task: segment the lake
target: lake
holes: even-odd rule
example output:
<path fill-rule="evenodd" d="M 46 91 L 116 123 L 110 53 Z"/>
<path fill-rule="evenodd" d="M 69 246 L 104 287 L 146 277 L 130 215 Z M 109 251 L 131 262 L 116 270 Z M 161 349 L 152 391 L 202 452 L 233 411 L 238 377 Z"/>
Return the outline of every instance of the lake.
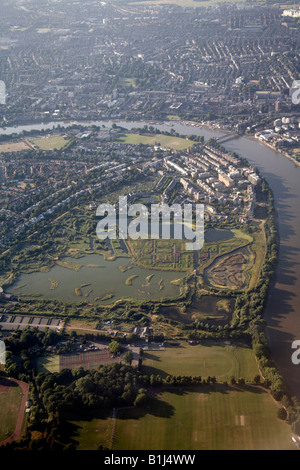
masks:
<path fill-rule="evenodd" d="M 43 272 L 23 273 L 15 283 L 10 287 L 9 292 L 17 294 L 38 294 L 47 299 L 56 299 L 68 302 L 79 302 L 86 301 L 90 303 L 108 303 L 123 298 L 133 298 L 141 300 L 156 300 L 166 297 L 178 297 L 181 288 L 170 282 L 185 277 L 186 272 L 162 271 L 145 269 L 132 264 L 129 258 L 118 258 L 114 260 L 105 260 L 103 256 L 95 254 L 89 254 L 75 260 L 71 258 L 64 258 L 66 262 L 78 262 L 81 266 L 78 271 L 58 265 L 51 268 L 49 272 Z M 136 276 L 131 281 L 132 285 L 127 285 L 126 281 L 132 276 Z M 108 295 L 112 296 L 106 300 L 102 300 Z M 152 274 L 151 279 L 145 279 Z M 127 270 L 122 272 L 125 265 Z M 77 294 L 74 289 L 78 289 Z"/>

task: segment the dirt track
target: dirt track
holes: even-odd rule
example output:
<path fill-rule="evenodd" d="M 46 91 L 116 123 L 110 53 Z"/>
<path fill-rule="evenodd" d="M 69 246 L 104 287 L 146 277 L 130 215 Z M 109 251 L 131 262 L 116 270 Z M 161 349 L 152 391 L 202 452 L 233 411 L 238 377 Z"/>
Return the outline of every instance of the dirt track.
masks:
<path fill-rule="evenodd" d="M 21 403 L 18 417 L 15 429 L 11 436 L 0 442 L 0 446 L 18 439 L 21 437 L 22 427 L 24 415 L 28 394 L 29 386 L 24 382 L 19 381 L 15 379 L 9 379 L 9 381 L 14 382 L 21 387 L 22 391 L 22 399 Z"/>

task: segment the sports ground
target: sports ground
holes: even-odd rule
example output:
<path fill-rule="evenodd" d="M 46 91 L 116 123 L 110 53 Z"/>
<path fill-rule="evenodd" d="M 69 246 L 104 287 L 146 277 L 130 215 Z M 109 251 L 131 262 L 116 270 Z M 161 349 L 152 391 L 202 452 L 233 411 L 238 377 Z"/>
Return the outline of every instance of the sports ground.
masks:
<path fill-rule="evenodd" d="M 76 439 L 79 449 L 86 450 L 110 443 L 111 450 L 162 450 L 169 449 L 172 442 L 172 450 L 242 450 L 249 449 L 284 450 L 295 449 L 291 436 L 290 426 L 279 419 L 277 415 L 279 406 L 268 391 L 253 384 L 253 379 L 259 372 L 252 349 L 241 344 L 215 343 L 207 341 L 197 345 L 191 345 L 186 342 L 180 342 L 178 346 L 166 345 L 165 350 L 144 350 L 142 372 L 149 374 L 158 374 L 164 377 L 171 374 L 184 376 L 189 375 L 205 378 L 215 376 L 217 380 L 216 384 L 189 387 L 181 386 L 165 386 L 152 389 L 153 393 L 147 404 L 140 408 L 118 409 L 115 423 L 112 417 L 76 422 L 77 430 Z M 237 379 L 243 377 L 247 383 L 243 386 L 232 386 L 229 379 L 233 376 Z M 222 383 L 229 382 L 227 386 Z"/>
<path fill-rule="evenodd" d="M 176 388 L 165 390 L 157 394 L 148 405 L 141 409 L 123 410 L 118 411 L 116 429 L 113 444 L 113 450 L 160 450 L 169 449 L 172 442 L 172 450 L 285 450 L 294 449 L 289 426 L 277 418 L 277 407 L 269 393 L 256 387 L 248 386 L 242 388 L 234 387 L 226 387 L 217 384 L 213 386 L 190 388 Z"/>
<path fill-rule="evenodd" d="M 42 356 L 35 361 L 35 365 L 37 372 L 50 372 L 52 373 L 59 372 L 64 369 L 75 369 L 82 367 L 86 370 L 95 369 L 102 365 L 109 365 L 115 362 L 119 362 L 120 361 L 119 357 L 113 357 L 108 349 L 100 349 L 102 350 L 82 351 L 66 354 Z"/>
<path fill-rule="evenodd" d="M 207 341 L 200 344 L 192 345 L 186 342 L 180 342 L 178 347 L 169 345 L 165 350 L 144 352 L 142 370 L 148 374 L 159 374 L 164 377 L 168 375 L 183 375 L 200 376 L 205 379 L 208 376 L 215 376 L 218 381 L 229 381 L 233 375 L 237 379 L 242 377 L 247 381 L 252 381 L 258 371 L 254 355 L 252 350 L 243 345 L 231 344 L 227 342 L 213 342 Z"/>
<path fill-rule="evenodd" d="M 75 369 L 79 367 L 83 367 L 85 369 L 94 369 L 101 365 L 108 365 L 120 361 L 119 357 L 113 357 L 108 349 L 101 349 L 101 350 L 81 352 L 76 353 L 72 354 L 60 355 L 59 358 L 59 370 L 62 370 L 66 368 L 71 369 Z"/>
<path fill-rule="evenodd" d="M 28 393 L 28 384 L 14 379 L 1 378 L 0 381 L 0 446 L 6 443 L 19 438 L 21 436 L 25 410 Z"/>

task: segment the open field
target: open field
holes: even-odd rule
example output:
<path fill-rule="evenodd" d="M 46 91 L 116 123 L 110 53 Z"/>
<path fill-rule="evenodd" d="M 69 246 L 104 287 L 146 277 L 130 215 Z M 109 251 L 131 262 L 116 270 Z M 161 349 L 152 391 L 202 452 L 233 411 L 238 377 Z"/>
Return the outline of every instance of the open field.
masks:
<path fill-rule="evenodd" d="M 38 357 L 34 362 L 35 367 L 38 372 L 47 372 L 54 373 L 59 372 L 60 368 L 59 367 L 59 355 L 53 355 L 49 356 L 46 356 Z"/>
<path fill-rule="evenodd" d="M 11 142 L 0 144 L 0 155 L 1 153 L 18 152 L 30 149 L 30 147 L 25 141 L 21 141 L 19 142 Z"/>
<path fill-rule="evenodd" d="M 83 333 L 97 330 L 98 320 L 81 319 L 77 319 L 71 318 L 72 319 L 68 319 L 65 325 L 65 329 L 69 331 L 73 331 L 72 330 L 76 331 L 81 334 L 83 331 Z"/>
<path fill-rule="evenodd" d="M 56 149 L 58 150 L 65 146 L 67 142 L 65 138 L 60 135 L 56 135 L 50 136 L 52 135 L 44 137 L 31 139 L 30 138 L 30 142 L 35 146 L 42 150 L 52 150 Z"/>
<path fill-rule="evenodd" d="M 172 149 L 183 150 L 196 144 L 190 140 L 182 138 L 160 134 L 151 134 L 143 135 L 131 133 L 120 135 L 117 140 L 123 143 L 137 145 L 141 144 L 150 145 L 159 145 L 163 147 L 171 148 Z"/>
<path fill-rule="evenodd" d="M 144 351 L 142 370 L 148 374 L 159 374 L 165 377 L 168 375 L 185 375 L 200 376 L 204 378 L 208 376 L 215 376 L 218 381 L 229 381 L 232 375 L 237 378 L 242 377 L 246 380 L 252 381 L 254 376 L 258 374 L 258 370 L 253 352 L 250 348 L 222 343 L 216 343 L 206 342 L 196 345 L 190 345 L 184 342 L 180 342 L 180 347 L 170 346 L 164 350 L 156 351 Z"/>
<path fill-rule="evenodd" d="M 117 412 L 116 427 L 113 435 L 113 419 L 107 416 L 72 422 L 74 429 L 73 439 L 78 443 L 78 449 L 83 450 L 97 449 L 101 445 L 109 448 L 112 441 L 112 450 L 234 450 L 289 450 L 296 449 L 291 439 L 290 426 L 285 422 L 280 421 L 277 416 L 278 406 L 268 392 L 257 386 L 247 385 L 242 387 L 234 386 L 226 386 L 219 383 L 209 386 L 183 387 L 164 387 L 156 390 L 145 406 L 138 408 L 120 408 Z M 144 371 L 147 367 L 147 373 L 186 375 L 216 376 L 219 382 L 232 375 L 251 381 L 258 371 L 252 349 L 240 346 L 208 342 L 205 344 L 193 346 L 183 342 L 179 347 L 169 347 L 164 351 L 144 351 Z"/>
<path fill-rule="evenodd" d="M 140 409 L 120 410 L 117 415 L 117 422 L 113 450 L 241 450 L 285 450 L 295 449 L 291 439 L 290 426 L 277 418 L 277 406 L 268 393 L 256 387 L 247 386 L 243 388 L 231 387 L 226 388 L 218 384 L 214 386 L 193 388 L 176 388 L 164 390 L 146 406 Z"/>
<path fill-rule="evenodd" d="M 71 423 L 74 427 L 73 439 L 78 443 L 77 450 L 97 450 L 100 444 L 104 446 L 104 447 L 109 448 L 110 442 L 113 426 L 113 422 L 110 417 L 96 418 L 94 416 L 89 420 L 84 420 L 72 421 Z"/>
<path fill-rule="evenodd" d="M 65 146 L 68 141 L 60 135 L 56 135 L 52 136 L 44 136 L 46 137 L 28 139 L 20 141 L 16 141 L 8 142 L 0 144 L 0 153 L 17 152 L 34 148 L 42 150 L 49 150 L 60 149 Z"/>
<path fill-rule="evenodd" d="M 24 389 L 23 391 L 16 381 L 2 378 L 0 381 L 0 443 L 3 441 L 9 440 L 9 438 L 18 438 L 21 432 L 22 426 L 25 401 L 27 397 L 28 388 L 26 384 L 22 385 Z M 26 389 L 26 395 L 24 393 Z"/>

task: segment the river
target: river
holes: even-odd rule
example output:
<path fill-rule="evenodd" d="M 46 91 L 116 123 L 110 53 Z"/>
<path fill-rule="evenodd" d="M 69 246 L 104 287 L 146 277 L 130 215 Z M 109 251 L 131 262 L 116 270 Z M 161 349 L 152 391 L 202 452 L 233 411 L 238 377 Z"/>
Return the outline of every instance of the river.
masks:
<path fill-rule="evenodd" d="M 270 292 L 267 306 L 264 315 L 267 324 L 266 331 L 273 357 L 280 372 L 284 378 L 291 393 L 300 399 L 300 365 L 294 365 L 291 359 L 292 351 L 291 346 L 293 340 L 300 339 L 300 204 L 300 168 L 287 158 L 253 139 L 245 137 L 240 137 L 222 144 L 227 150 L 234 151 L 258 167 L 261 173 L 267 180 L 274 194 L 279 224 L 280 242 L 279 263 L 276 281 Z M 191 126 L 174 121 L 172 127 L 181 134 L 192 134 L 203 135 L 206 140 L 212 137 L 219 137 L 225 134 L 220 131 Z M 19 133 L 23 130 L 42 129 L 50 129 L 58 125 L 67 127 L 73 123 L 61 122 L 19 126 L 0 130 L 0 134 Z M 146 124 L 150 124 L 162 130 L 171 130 L 171 125 L 165 123 L 161 125 L 145 122 L 133 122 L 121 121 L 117 124 L 129 129 L 133 127 L 142 127 Z M 96 122 L 78 122 L 86 127 L 92 124 L 109 127 L 113 121 L 98 121 Z"/>
<path fill-rule="evenodd" d="M 276 281 L 270 292 L 264 316 L 267 323 L 267 335 L 272 354 L 278 368 L 285 379 L 290 392 L 300 398 L 300 365 L 294 365 L 291 360 L 292 351 L 291 346 L 293 340 L 300 339 L 300 168 L 287 158 L 256 141 L 244 138 L 228 141 L 224 146 L 229 150 L 236 152 L 258 167 L 261 173 L 266 179 L 274 194 L 279 226 L 280 240 L 279 262 Z"/>

